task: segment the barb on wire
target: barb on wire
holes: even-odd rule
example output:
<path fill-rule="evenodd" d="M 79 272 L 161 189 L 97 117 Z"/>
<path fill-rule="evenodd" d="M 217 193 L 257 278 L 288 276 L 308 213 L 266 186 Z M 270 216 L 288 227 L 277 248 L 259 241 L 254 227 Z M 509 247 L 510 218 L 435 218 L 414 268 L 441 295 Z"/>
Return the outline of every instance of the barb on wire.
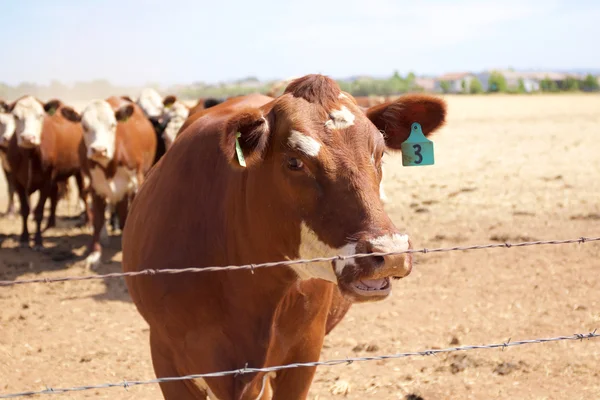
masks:
<path fill-rule="evenodd" d="M 203 378 L 222 377 L 232 375 L 237 376 L 242 374 L 277 371 L 287 369 L 304 367 L 327 366 L 331 366 L 362 361 L 375 361 L 391 359 L 397 359 L 418 356 L 429 356 L 444 353 L 482 349 L 486 349 L 503 348 L 531 344 L 538 344 L 561 341 L 590 339 L 600 337 L 595 330 L 589 333 L 566 336 L 562 336 L 550 338 L 543 338 L 483 345 L 472 345 L 428 350 L 367 357 L 361 357 L 312 362 L 298 363 L 262 368 L 250 368 L 246 365 L 241 369 L 226 371 L 191 375 L 176 377 L 170 377 L 158 378 L 150 380 L 126 381 L 118 383 L 108 383 L 84 386 L 64 388 L 49 388 L 39 391 L 29 391 L 25 392 L 0 395 L 0 399 L 22 397 L 43 394 L 52 394 L 99 389 L 115 387 L 122 387 L 126 388 L 141 385 Z"/>
<path fill-rule="evenodd" d="M 600 237 L 581 237 L 576 239 L 540 241 L 513 243 L 500 243 L 457 247 L 428 249 L 426 248 L 392 252 L 362 253 L 350 255 L 340 255 L 329 257 L 322 257 L 318 258 L 271 262 L 258 264 L 200 267 L 193 267 L 177 269 L 146 269 L 138 271 L 118 273 L 111 273 L 102 275 L 74 276 L 51 278 L 44 278 L 21 280 L 8 281 L 4 280 L 0 281 L 0 287 L 34 283 L 52 283 L 68 281 L 77 281 L 136 276 L 144 275 L 167 274 L 177 274 L 191 272 L 206 272 L 219 271 L 246 270 L 250 269 L 252 273 L 259 268 L 286 266 L 319 262 L 325 262 L 377 256 L 386 256 L 413 253 L 421 253 L 425 254 L 441 252 L 477 250 L 484 249 L 521 247 L 539 245 L 555 245 L 575 243 L 583 243 L 595 241 L 600 241 Z"/>

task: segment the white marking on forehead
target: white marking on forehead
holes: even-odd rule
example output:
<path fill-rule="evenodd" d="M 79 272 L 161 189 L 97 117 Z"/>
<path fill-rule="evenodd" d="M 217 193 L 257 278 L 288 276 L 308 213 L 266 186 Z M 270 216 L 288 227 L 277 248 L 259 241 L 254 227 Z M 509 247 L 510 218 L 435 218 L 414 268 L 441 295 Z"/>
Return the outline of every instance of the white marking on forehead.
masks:
<path fill-rule="evenodd" d="M 26 96 L 18 101 L 15 105 L 13 109 L 13 114 L 20 118 L 24 118 L 28 114 L 34 113 L 39 115 L 43 115 L 44 111 L 42 104 L 36 99 L 32 96 Z"/>
<path fill-rule="evenodd" d="M 375 248 L 374 252 L 407 251 L 409 248 L 408 235 L 404 234 L 394 234 L 392 235 L 386 235 L 373 239 L 369 241 L 371 245 Z"/>
<path fill-rule="evenodd" d="M 83 111 L 81 115 L 82 122 L 87 126 L 94 126 L 100 124 L 107 124 L 116 123 L 115 112 L 111 106 L 107 101 L 103 100 L 95 100 L 90 102 Z"/>
<path fill-rule="evenodd" d="M 349 127 L 353 125 L 356 117 L 346 106 L 341 106 L 341 109 L 337 110 L 330 111 L 330 119 L 325 122 L 325 126 L 331 129 L 344 129 Z"/>
<path fill-rule="evenodd" d="M 321 147 L 321 145 L 318 141 L 311 137 L 306 135 L 301 132 L 292 129 L 288 142 L 290 146 L 310 156 L 315 157 L 318 155 Z"/>
<path fill-rule="evenodd" d="M 167 145 L 170 146 L 175 139 L 181 127 L 185 122 L 189 114 L 189 109 L 182 103 L 177 101 L 167 110 L 166 115 L 168 122 L 164 132 L 165 138 L 168 142 Z"/>
<path fill-rule="evenodd" d="M 142 91 L 138 99 L 137 103 L 148 117 L 157 117 L 161 115 L 164 109 L 163 100 L 159 93 L 155 90 L 151 88 L 146 88 L 142 90 Z"/>
<path fill-rule="evenodd" d="M 11 113 L 0 113 L 0 143 L 7 141 L 11 139 L 15 131 L 16 127 L 14 117 Z"/>

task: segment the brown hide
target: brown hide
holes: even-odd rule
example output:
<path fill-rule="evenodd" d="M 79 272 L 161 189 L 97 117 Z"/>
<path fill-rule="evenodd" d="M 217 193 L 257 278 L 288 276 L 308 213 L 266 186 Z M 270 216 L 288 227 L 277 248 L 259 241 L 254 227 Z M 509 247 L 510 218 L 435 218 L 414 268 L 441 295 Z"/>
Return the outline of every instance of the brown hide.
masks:
<path fill-rule="evenodd" d="M 368 240 L 401 234 L 386 215 L 377 192 L 382 173 L 378 167 L 386 142 L 397 150 L 397 143 L 407 138 L 411 128 L 406 119 L 421 121 L 426 135 L 440 127 L 445 115 L 445 103 L 430 97 L 409 97 L 366 115 L 331 79 L 313 74 L 290 84 L 283 95 L 273 100 L 246 97 L 224 103 L 190 121 L 161 161 L 154 167 L 133 202 L 123 234 L 123 271 L 154 269 L 253 264 L 299 257 L 303 221 L 318 231 L 318 240 L 337 250 L 352 236 L 358 252 L 378 252 Z M 260 367 L 318 360 L 325 334 L 341 320 L 353 301 L 371 301 L 350 292 L 351 284 L 373 276 L 380 280 L 406 276 L 412 267 L 410 255 L 391 257 L 364 257 L 337 274 L 337 284 L 323 279 L 300 280 L 296 270 L 288 267 L 263 268 L 247 270 L 126 277 L 129 292 L 137 308 L 150 327 L 150 340 L 154 370 L 158 377 L 204 373 L 248 367 Z M 206 383 L 218 399 L 255 399 L 264 387 L 271 385 L 276 398 L 305 399 L 316 368 L 298 368 L 279 372 L 269 378 L 263 373 L 210 378 L 203 382 L 183 381 L 160 384 L 165 399 L 206 399 Z M 287 154 L 286 139 L 292 130 L 308 130 L 323 143 L 319 160 L 325 167 L 318 168 L 316 160 L 298 156 L 305 164 L 283 162 L 279 157 Z M 240 142 L 248 167 L 237 166 L 234 145 L 236 130 L 241 132 Z M 356 120 L 352 126 L 342 124 L 340 106 L 349 108 Z M 297 164 L 311 166 L 294 173 Z M 334 123 L 343 126 L 329 130 Z"/>
<path fill-rule="evenodd" d="M 71 108 L 56 101 L 52 115 L 46 115 L 43 122 L 40 147 L 26 149 L 18 146 L 16 132 L 12 137 L 8 151 L 8 158 L 11 169 L 16 190 L 19 196 L 23 226 L 20 241 L 22 246 L 29 246 L 29 234 L 26 222 L 30 211 L 29 196 L 35 192 L 40 190 L 40 196 L 35 212 L 35 218 L 37 226 L 35 237 L 35 244 L 37 248 L 42 247 L 41 223 L 46 200 L 50 196 L 51 204 L 51 212 L 46 229 L 55 226 L 56 207 L 59 195 L 59 183 L 64 182 L 71 176 L 75 176 L 78 186 L 80 199 L 85 203 L 85 211 L 86 223 L 90 220 L 90 212 L 87 205 L 87 190 L 84 186 L 82 171 L 82 157 L 85 151 L 81 125 L 76 121 L 77 113 Z"/>

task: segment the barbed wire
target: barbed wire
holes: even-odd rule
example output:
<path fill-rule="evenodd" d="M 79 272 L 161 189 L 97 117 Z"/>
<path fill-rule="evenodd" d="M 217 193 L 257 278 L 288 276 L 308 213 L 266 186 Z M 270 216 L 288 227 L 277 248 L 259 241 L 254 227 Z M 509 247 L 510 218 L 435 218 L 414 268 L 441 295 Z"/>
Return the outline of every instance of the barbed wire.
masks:
<path fill-rule="evenodd" d="M 413 253 L 431 253 L 457 251 L 464 251 L 497 248 L 505 248 L 520 247 L 540 245 L 556 245 L 576 243 L 582 244 L 587 242 L 600 241 L 600 237 L 582 237 L 575 239 L 559 240 L 537 241 L 514 243 L 507 242 L 482 245 L 460 246 L 445 248 L 435 248 L 431 249 L 425 248 L 391 252 L 363 253 L 348 255 L 338 255 L 330 257 L 325 257 L 272 262 L 256 264 L 219 266 L 200 267 L 193 267 L 177 269 L 146 269 L 138 271 L 80 276 L 72 276 L 52 278 L 42 278 L 10 281 L 4 280 L 0 281 L 0 287 L 37 283 L 52 283 L 70 281 L 80 281 L 146 275 L 190 273 L 220 271 L 245 270 L 251 270 L 253 273 L 255 269 L 273 267 L 322 262 L 379 256 L 386 256 Z"/>
<path fill-rule="evenodd" d="M 530 344 L 539 344 L 551 342 L 580 340 L 600 337 L 595 330 L 585 334 L 578 334 L 548 338 L 531 339 L 511 342 L 510 339 L 503 343 L 480 345 L 472 345 L 419 351 L 367 357 L 360 357 L 301 363 L 297 363 L 261 368 L 252 368 L 246 367 L 234 370 L 174 377 L 166 377 L 147 380 L 127 381 L 116 383 L 109 383 L 63 388 L 48 388 L 38 391 L 31 391 L 0 395 L 0 399 L 21 397 L 45 394 L 54 394 L 117 387 L 122 387 L 126 389 L 133 386 L 185 380 L 200 379 L 261 372 L 270 372 L 293 368 L 323 366 L 333 366 L 343 364 L 350 364 L 354 362 L 377 361 L 418 356 L 429 356 L 444 353 L 485 349 L 505 348 Z"/>

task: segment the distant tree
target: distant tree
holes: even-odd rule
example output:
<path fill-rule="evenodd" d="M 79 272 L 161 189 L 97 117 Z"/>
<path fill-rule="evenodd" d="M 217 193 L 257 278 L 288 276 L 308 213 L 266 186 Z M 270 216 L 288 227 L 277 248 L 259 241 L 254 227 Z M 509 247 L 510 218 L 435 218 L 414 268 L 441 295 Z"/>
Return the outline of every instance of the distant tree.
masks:
<path fill-rule="evenodd" d="M 526 87 L 525 86 L 524 80 L 521 78 L 519 78 L 518 81 L 518 85 L 517 92 L 520 93 L 526 93 L 527 91 Z"/>
<path fill-rule="evenodd" d="M 574 77 L 570 76 L 566 78 L 564 85 L 564 90 L 569 91 L 578 91 L 580 87 L 580 83 L 579 80 Z"/>
<path fill-rule="evenodd" d="M 488 91 L 491 92 L 506 92 L 507 90 L 507 85 L 505 77 L 500 73 L 495 71 L 490 74 L 490 75 L 488 83 Z"/>
<path fill-rule="evenodd" d="M 484 92 L 483 87 L 479 79 L 477 78 L 473 78 L 470 83 L 469 88 L 469 92 L 472 94 L 479 94 Z"/>
<path fill-rule="evenodd" d="M 558 92 L 559 90 L 557 83 L 553 80 L 546 76 L 540 83 L 540 88 L 542 92 Z"/>
<path fill-rule="evenodd" d="M 448 81 L 441 81 L 440 84 L 440 88 L 442 89 L 443 93 L 449 93 L 450 91 L 450 82 Z"/>
<path fill-rule="evenodd" d="M 583 81 L 581 86 L 583 90 L 588 91 L 596 91 L 600 90 L 600 85 L 598 82 L 598 78 L 590 74 L 588 74 Z"/>
<path fill-rule="evenodd" d="M 467 84 L 466 79 L 463 79 L 461 82 L 461 89 L 462 93 L 467 93 Z"/>

